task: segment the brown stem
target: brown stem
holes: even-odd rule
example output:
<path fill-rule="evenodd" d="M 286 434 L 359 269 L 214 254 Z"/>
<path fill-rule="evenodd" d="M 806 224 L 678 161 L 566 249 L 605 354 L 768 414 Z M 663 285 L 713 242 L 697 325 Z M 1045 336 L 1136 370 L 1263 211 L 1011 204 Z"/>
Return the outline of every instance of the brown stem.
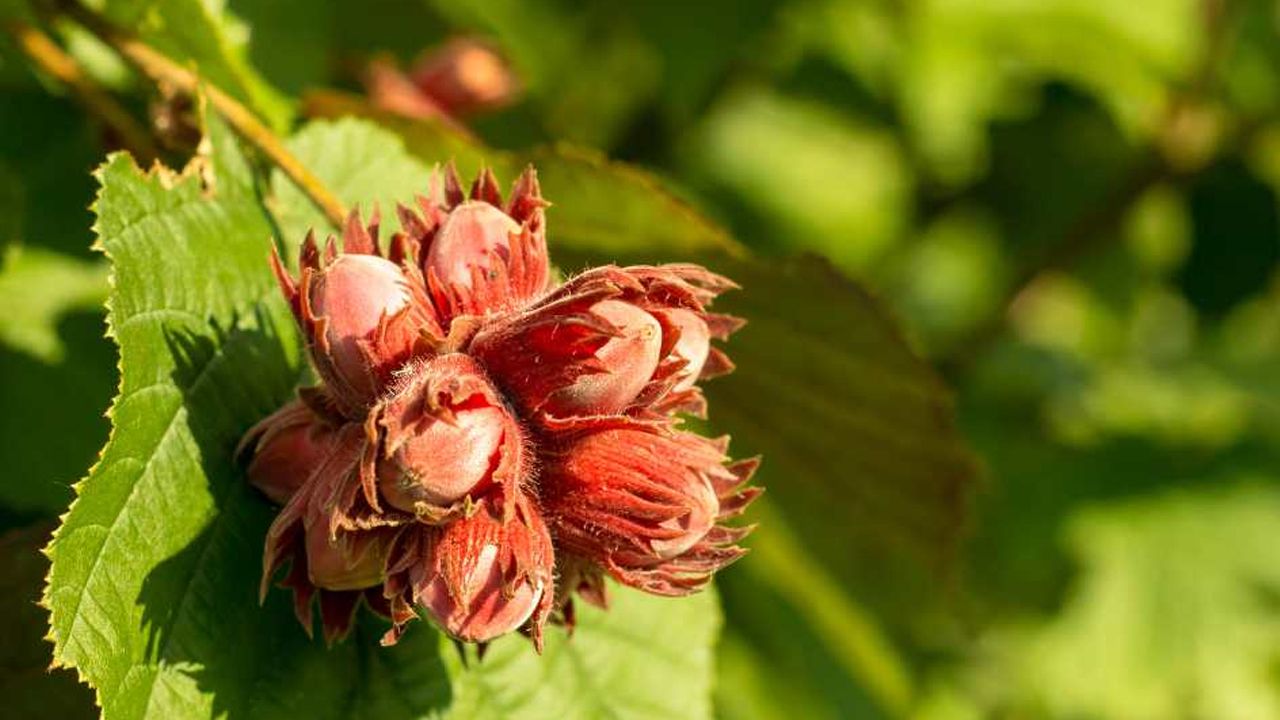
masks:
<path fill-rule="evenodd" d="M 112 26 L 93 12 L 77 4 L 68 4 L 64 12 L 115 50 L 141 73 L 158 84 L 166 84 L 185 94 L 195 97 L 202 89 L 211 104 L 237 134 L 260 151 L 292 180 L 325 215 L 335 227 L 342 227 L 347 212 L 340 200 L 283 145 L 279 138 L 239 101 L 168 58 L 142 41 Z"/>
<path fill-rule="evenodd" d="M 39 28 L 15 18 L 2 23 L 4 31 L 15 39 L 16 44 L 34 65 L 68 88 L 79 102 L 114 133 L 122 145 L 143 163 L 147 164 L 159 157 L 159 149 L 146 127 L 85 73 L 80 64 Z"/>

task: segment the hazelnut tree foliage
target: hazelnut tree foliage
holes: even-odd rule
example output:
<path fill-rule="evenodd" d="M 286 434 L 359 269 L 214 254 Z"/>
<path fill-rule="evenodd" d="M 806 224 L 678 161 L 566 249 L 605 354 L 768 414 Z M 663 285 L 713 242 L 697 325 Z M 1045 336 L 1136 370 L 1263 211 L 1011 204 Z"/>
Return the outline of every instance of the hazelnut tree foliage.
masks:
<path fill-rule="evenodd" d="M 1265 546 L 1280 518 L 1274 481 L 1277 227 L 1276 105 L 1280 90 L 1274 9 L 1257 0 L 980 4 L 759 0 L 743 3 L 347 2 L 166 0 L 60 3 L 0 0 L 0 322 L 0 544 L 6 703 L 15 716 L 416 718 L 1127 717 L 1267 717 L 1280 711 L 1272 667 L 1280 561 Z M 682 473 L 677 446 L 610 425 L 594 441 L 493 457 L 536 459 L 538 481 L 478 503 L 609 509 L 614 533 L 548 516 L 554 545 L 522 555 L 536 571 L 488 596 L 509 610 L 484 618 L 456 613 L 457 593 L 427 577 L 404 579 L 407 601 L 301 627 L 298 601 L 347 587 L 351 564 L 302 593 L 274 587 L 307 558 L 304 512 L 272 534 L 292 493 L 258 477 L 273 458 L 261 448 L 295 429 L 298 389 L 345 382 L 343 369 L 317 357 L 313 320 L 278 278 L 325 272 L 303 238 L 350 235 L 346 211 L 381 212 L 382 240 L 414 232 L 411 208 L 451 162 L 465 180 L 493 173 L 505 193 L 530 165 L 541 183 L 549 274 L 521 287 L 531 303 L 591 267 L 693 263 L 742 286 L 693 311 L 747 320 L 722 348 L 737 370 L 705 381 L 705 421 L 676 359 L 622 394 L 655 398 L 678 387 L 684 402 L 657 406 L 702 454 L 701 473 L 734 467 L 708 439 L 731 435 L 733 457 L 764 459 L 752 483 L 768 490 L 738 522 L 714 517 L 734 494 L 718 491 L 693 504 L 680 537 L 644 502 L 619 509 L 590 479 L 650 452 L 668 475 Z M 515 381 L 529 345 L 518 324 L 477 330 L 476 360 L 414 365 L 476 390 L 461 415 L 526 424 L 547 401 L 595 418 L 606 394 L 542 395 Z M 390 518 L 428 517 L 424 527 L 478 517 L 467 490 L 405 483 L 418 435 L 370 471 Z M 689 555 L 711 531 L 751 551 L 698 593 L 655 597 L 653 565 Z M 690 309 L 643 294 L 597 310 L 609 328 L 638 323 L 675 338 Z M 511 75 L 479 96 L 449 84 L 448 64 L 470 48 L 472 38 L 502 55 Z M 633 539 L 640 526 L 652 542 L 640 551 L 600 551 L 602 537 Z M 472 347 L 451 334 L 434 318 L 430 349 Z M 476 308 L 425 283 L 432 307 Z M 453 423 L 423 443 L 433 457 L 451 443 Z M 399 555 L 423 558 L 444 541 L 425 539 Z M 564 603 L 568 585 L 608 604 Z M 724 563 L 699 556 L 698 586 Z M 388 400 L 375 418 L 384 428 L 401 406 Z M 293 459 L 315 436 L 281 445 Z M 365 416 L 363 400 L 332 417 Z"/>
<path fill-rule="evenodd" d="M 547 608 L 534 615 L 538 649 L 519 636 L 500 637 L 436 614 L 438 627 L 463 640 L 486 640 L 480 648 L 456 645 L 428 624 L 401 630 L 402 608 L 389 649 L 387 625 L 373 613 L 355 615 L 354 625 L 312 641 L 281 592 L 258 594 L 263 540 L 275 508 L 247 479 L 236 445 L 243 434 L 310 380 L 303 339 L 265 259 L 274 249 L 293 256 L 306 233 L 337 230 L 321 193 L 368 212 L 415 201 L 447 161 L 472 174 L 484 166 L 509 179 L 527 164 L 539 168 L 544 192 L 565 198 L 549 214 L 548 244 L 570 263 L 694 260 L 739 274 L 761 295 L 749 308 L 760 329 L 743 344 L 758 368 L 720 390 L 743 424 L 738 437 L 764 444 L 786 424 L 754 417 L 757 404 L 816 404 L 807 416 L 854 443 L 814 462 L 806 447 L 779 448 L 776 472 L 852 493 L 872 479 L 855 471 L 856 457 L 887 434 L 903 437 L 883 473 L 936 488 L 937 499 L 926 501 L 927 527 L 891 549 L 856 531 L 842 543 L 884 563 L 910 562 L 902 582 L 933 572 L 953 549 L 969 462 L 948 420 L 947 400 L 936 377 L 910 350 L 874 300 L 817 258 L 766 265 L 648 174 L 566 146 L 519 153 L 492 149 L 454 128 L 387 117 L 302 121 L 280 111 L 290 107 L 245 61 L 206 6 L 173 4 L 141 14 L 72 11 L 71 18 L 133 64 L 140 82 L 151 72 L 197 78 L 181 106 L 201 137 L 189 151 L 136 146 L 111 153 L 93 173 L 93 248 L 107 257 L 107 335 L 119 350 L 119 387 L 108 411 L 110 435 L 44 552 L 52 560 L 41 604 L 48 610 L 54 665 L 75 670 L 107 717 L 170 717 L 260 714 L 579 717 L 619 714 L 672 717 L 710 717 L 716 636 L 723 620 L 712 590 L 679 599 L 652 598 L 594 576 L 592 598 L 609 593 L 608 610 L 585 606 L 541 630 L 552 603 L 550 566 L 537 579 Z M 483 349 L 485 364 L 520 376 L 520 335 L 502 339 Z M 198 20 L 215 44 L 154 29 L 156 17 L 171 23 Z M 844 387 L 832 379 L 852 363 L 892 380 Z M 891 407 L 894 416 L 867 428 L 849 411 Z M 15 41 L 41 31 L 42 16 L 15 19 Z M 410 594 L 420 613 L 438 606 L 442 590 Z M 617 577 L 640 586 L 651 571 L 637 558 L 637 570 Z M 27 498 L 30 513 L 60 505 L 62 498 Z M 101 276 L 86 269 L 90 301 L 102 297 Z M 548 462 L 562 484 L 584 470 Z M 86 261 L 66 260 L 45 272 L 71 273 Z M 621 429 L 592 446 L 608 453 Z M 571 569 L 557 567 L 555 582 L 573 583 Z M 832 518 L 826 528 L 845 533 L 848 518 Z M 455 504 L 458 528 L 474 512 Z M 71 295 L 57 311 L 86 305 Z M 815 353 L 816 370 L 796 366 Z M 238 112 L 257 115 L 247 130 Z"/>

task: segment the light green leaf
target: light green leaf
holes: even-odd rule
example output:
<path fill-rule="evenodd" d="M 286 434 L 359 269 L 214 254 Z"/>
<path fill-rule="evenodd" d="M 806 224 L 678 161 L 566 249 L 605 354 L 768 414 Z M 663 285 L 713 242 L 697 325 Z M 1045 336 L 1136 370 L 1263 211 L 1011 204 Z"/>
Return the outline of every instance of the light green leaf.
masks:
<path fill-rule="evenodd" d="M 1119 4 L 1105 0 L 1045 0 L 1038 2 L 978 2 L 967 0 L 926 5 L 904 16 L 890 6 L 843 0 L 828 0 L 806 6 L 797 16 L 795 25 L 806 39 L 861 81 L 897 104 L 900 124 L 931 174 L 947 183 L 968 183 L 979 179 L 988 168 L 988 123 L 1029 111 L 1029 102 L 1043 85 L 1058 81 L 1096 97 L 1128 136 L 1143 136 L 1156 131 L 1169 88 L 1185 81 L 1204 39 L 1205 23 L 1195 4 L 1174 0 L 1154 0 L 1139 4 Z M 1240 23 L 1251 28 L 1266 23 Z"/>
<path fill-rule="evenodd" d="M 1273 484 L 1245 483 L 1215 490 L 1183 491 L 1168 496 L 1088 509 L 1071 522 L 1069 540 L 1084 570 L 1061 616 L 1027 639 L 1023 663 L 1032 693 L 1059 717 L 1120 717 L 1144 720 L 1211 717 L 1232 720 L 1280 716 L 1280 698 L 1274 674 L 1280 619 L 1274 600 L 1280 591 L 1280 558 L 1274 550 L 1275 531 L 1280 525 L 1280 493 Z"/>
<path fill-rule="evenodd" d="M 265 265 L 272 229 L 253 193 L 247 166 L 222 125 L 213 125 L 210 172 L 142 174 L 127 155 L 114 155 L 98 173 L 102 188 L 95 208 L 100 246 L 113 263 L 109 323 L 121 353 L 121 389 L 110 414 L 115 428 L 98 464 L 77 487 L 78 496 L 49 550 L 53 563 L 44 601 L 50 611 L 55 663 L 75 667 L 95 689 L 106 718 L 194 718 L 231 716 L 347 718 L 354 708 L 376 703 L 394 717 L 421 716 L 443 701 L 435 634 L 426 629 L 410 637 L 393 653 L 373 654 L 378 631 L 361 631 L 353 641 L 329 651 L 298 628 L 285 593 L 272 593 L 262 608 L 255 597 L 262 542 L 272 509 L 246 485 L 231 456 L 244 429 L 288 397 L 302 361 L 293 324 Z M 361 680 L 379 662 L 392 665 L 374 681 Z M 389 693 L 386 683 L 423 688 L 421 692 Z"/>
<path fill-rule="evenodd" d="M 106 270 L 102 264 L 83 261 L 37 248 L 14 247 L 5 253 L 0 262 L 0 306 L 6 309 L 0 319 L 0 342 L 25 351 L 43 361 L 56 362 L 63 358 L 65 351 L 56 333 L 56 321 L 68 311 L 99 306 L 107 295 Z"/>
<path fill-rule="evenodd" d="M 387 230 L 398 228 L 394 207 L 396 202 L 411 204 L 415 195 L 427 193 L 430 168 L 407 154 L 400 139 L 365 122 L 351 119 L 332 122 L 322 121 L 310 123 L 288 141 L 287 146 L 326 186 L 351 208 L 359 207 L 367 220 L 375 205 L 379 207 Z M 335 231 L 315 205 L 278 169 L 272 176 L 273 208 L 287 247 L 297 247 L 309 229 L 314 229 L 322 241 L 327 231 Z"/>
<path fill-rule="evenodd" d="M 821 253 L 847 269 L 865 271 L 896 245 L 905 233 L 913 181 L 910 175 L 905 152 L 888 129 L 863 120 L 854 120 L 819 104 L 791 99 L 770 90 L 741 90 L 721 100 L 687 144 L 682 156 L 687 166 L 716 185 L 731 190 L 759 215 L 761 227 L 749 230 L 759 244 L 784 242 L 788 249 Z"/>
<path fill-rule="evenodd" d="M 677 600 L 649 596 L 614 586 L 609 611 L 582 606 L 580 624 L 571 639 L 558 630 L 552 631 L 543 657 L 530 653 L 526 639 L 512 636 L 498 640 L 469 672 L 458 672 L 454 686 L 454 705 L 448 717 L 459 720 L 587 720 L 613 718 L 664 720 L 671 718 L 694 720 L 711 717 L 710 697 L 713 668 L 712 646 L 718 631 L 719 612 L 713 592 Z"/>
<path fill-rule="evenodd" d="M 232 173 L 227 162 L 216 162 L 212 186 L 203 186 L 197 172 L 142 174 L 127 155 L 114 155 L 97 173 L 102 188 L 95 206 L 98 244 L 112 262 L 109 327 L 121 351 L 121 389 L 110 413 L 115 428 L 99 462 L 77 488 L 77 498 L 49 550 L 53 562 L 46 594 L 57 663 L 76 667 L 96 689 L 106 717 L 177 717 L 210 715 L 215 706 L 243 708 L 263 695 L 248 678 L 266 673 L 276 663 L 269 655 L 290 637 L 274 627 L 287 621 L 287 611 L 275 602 L 271 612 L 253 610 L 258 544 L 269 515 L 248 490 L 231 462 L 231 450 L 244 428 L 285 398 L 297 376 L 300 359 L 290 317 L 263 268 L 271 226 L 246 189 L 250 178 Z M 224 132 L 215 138 L 217 153 L 234 153 Z M 224 694 L 207 691 L 224 682 Z"/>

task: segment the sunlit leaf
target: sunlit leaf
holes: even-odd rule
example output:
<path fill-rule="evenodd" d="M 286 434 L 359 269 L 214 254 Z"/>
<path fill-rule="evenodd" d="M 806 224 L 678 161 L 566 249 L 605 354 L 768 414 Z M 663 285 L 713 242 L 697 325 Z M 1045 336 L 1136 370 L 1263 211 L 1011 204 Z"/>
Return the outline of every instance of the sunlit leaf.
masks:
<path fill-rule="evenodd" d="M 901 239 L 911 185 L 902 149 L 886 128 L 849 118 L 816 103 L 793 100 L 767 90 L 740 91 L 722 100 L 705 119 L 685 149 L 684 164 L 716 186 L 727 188 L 749 205 L 759 221 L 744 225 L 743 234 L 756 245 L 783 243 L 783 249 L 820 252 L 847 269 L 864 269 Z"/>
<path fill-rule="evenodd" d="M 533 655 L 526 640 L 516 636 L 500 639 L 469 672 L 458 672 L 454 684 L 454 703 L 448 716 L 460 720 L 551 720 L 561 718 L 587 720 L 604 717 L 662 720 L 669 718 L 709 719 L 713 663 L 712 649 L 719 627 L 719 613 L 713 592 L 677 600 L 647 596 L 634 591 L 615 589 L 609 611 L 583 607 L 583 623 L 570 638 L 555 630 L 543 657 Z"/>
<path fill-rule="evenodd" d="M 545 718 L 576 717 L 709 717 L 712 646 L 719 618 L 711 595 L 685 600 L 648 598 L 620 590 L 610 613 L 587 610 L 572 640 L 553 627 L 546 656 L 537 657 L 530 642 L 517 636 L 497 643 L 483 663 L 461 664 L 453 647 L 423 622 L 392 650 L 377 647 L 381 622 L 366 617 L 350 640 L 328 650 L 297 627 L 285 592 L 270 592 L 264 608 L 256 600 L 261 547 L 272 508 L 244 482 L 231 454 L 246 427 L 286 399 L 299 374 L 301 359 L 296 333 L 265 262 L 273 229 L 227 131 L 212 125 L 213 156 L 202 160 L 204 172 L 142 174 L 127 155 L 114 155 L 100 171 L 96 231 L 112 266 L 109 323 L 121 353 L 121 388 L 110 414 L 115 428 L 50 548 L 53 565 L 46 594 L 57 663 L 74 667 L 95 688 L 107 718 L 198 718 L 247 714 L 254 717 L 393 718 L 439 715 Z M 313 128 L 355 156 L 393 138 L 371 127 L 351 123 Z M 335 148 L 302 137 L 296 147 L 318 153 Z M 413 159 L 389 157 L 390 166 L 413 166 Z M 655 701 L 653 687 L 670 691 Z"/>
<path fill-rule="evenodd" d="M 1280 560 L 1271 549 L 1275 528 L 1280 525 L 1280 496 L 1273 485 L 1245 484 L 1224 489 L 1182 493 L 1092 509 L 1081 514 L 1070 523 L 1069 541 L 1084 570 L 1062 614 L 1029 639 L 1027 676 L 1032 692 L 1061 717 L 1189 718 L 1212 717 L 1226 720 L 1271 717 L 1280 713 L 1280 698 L 1273 675 L 1280 620 L 1274 600 L 1280 589 Z"/>
<path fill-rule="evenodd" d="M 407 154 L 400 139 L 355 120 L 341 120 L 334 122 L 313 122 L 289 139 L 288 146 L 327 187 L 352 208 L 359 207 L 366 220 L 377 206 L 388 230 L 400 227 L 395 212 L 395 202 L 412 203 L 415 195 L 427 193 L 430 168 Z M 286 247 L 297 247 L 308 230 L 315 228 L 321 240 L 333 229 L 320 210 L 278 169 L 271 180 L 276 214 Z"/>
<path fill-rule="evenodd" d="M 96 689 L 107 717 L 175 717 L 208 714 L 215 706 L 242 707 L 253 686 L 231 680 L 241 673 L 266 672 L 266 654 L 250 649 L 272 647 L 287 612 L 253 612 L 256 540 L 267 519 L 266 511 L 243 485 L 229 457 L 242 429 L 286 397 L 300 363 L 289 315 L 269 278 L 260 271 L 269 246 L 270 228 L 248 187 L 249 178 L 236 173 L 233 164 L 218 160 L 212 186 L 204 186 L 196 173 L 143 175 L 127 155 L 114 155 L 98 173 L 101 189 L 95 208 L 100 246 L 112 262 L 109 326 L 120 349 L 121 391 L 112 408 L 113 436 L 89 476 L 77 486 L 77 498 L 51 546 L 52 568 L 47 591 L 57 663 L 76 667 Z M 218 153 L 235 153 L 225 135 L 218 138 Z M 215 696 L 203 688 L 227 682 L 226 693 Z"/>

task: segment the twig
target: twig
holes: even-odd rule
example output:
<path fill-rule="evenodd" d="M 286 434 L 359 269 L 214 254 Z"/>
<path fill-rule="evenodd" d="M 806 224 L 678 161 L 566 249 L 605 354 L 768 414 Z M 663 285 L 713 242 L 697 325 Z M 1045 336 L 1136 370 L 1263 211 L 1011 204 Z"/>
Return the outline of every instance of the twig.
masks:
<path fill-rule="evenodd" d="M 46 34 L 37 27 L 15 18 L 3 23 L 4 31 L 13 37 L 17 45 L 34 65 L 67 87 L 81 104 L 92 114 L 103 122 L 117 137 L 123 146 L 145 164 L 159 157 L 160 151 L 146 127 L 87 75 L 77 61 L 66 52 Z"/>
<path fill-rule="evenodd" d="M 342 227 L 347 212 L 340 200 L 283 145 L 279 138 L 240 102 L 219 88 L 203 80 L 140 40 L 112 26 L 93 12 L 77 4 L 70 4 L 64 9 L 66 14 L 114 49 L 141 73 L 158 84 L 167 84 L 180 92 L 195 97 L 202 89 L 211 104 L 237 134 L 264 154 L 291 179 L 326 216 L 335 227 Z"/>

